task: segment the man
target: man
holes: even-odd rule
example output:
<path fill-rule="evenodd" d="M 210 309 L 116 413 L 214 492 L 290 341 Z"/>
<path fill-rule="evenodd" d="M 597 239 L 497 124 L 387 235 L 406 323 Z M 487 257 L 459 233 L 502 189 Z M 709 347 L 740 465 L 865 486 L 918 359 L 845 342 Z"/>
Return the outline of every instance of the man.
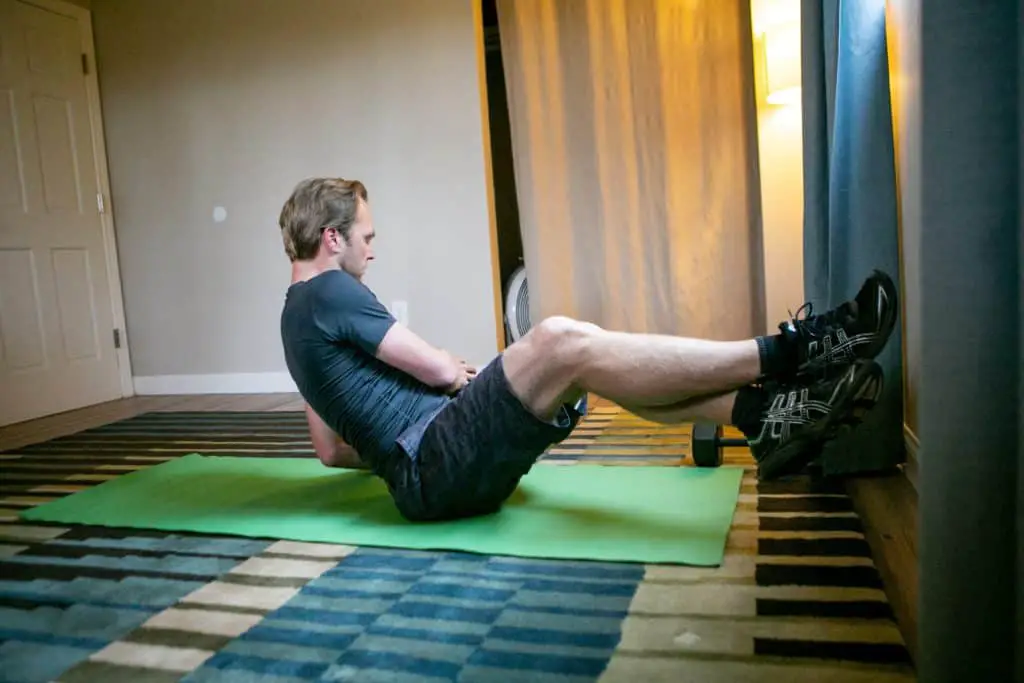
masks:
<path fill-rule="evenodd" d="M 873 359 L 886 343 L 897 318 L 897 293 L 889 276 L 872 272 L 855 298 L 830 312 L 782 323 L 779 334 L 738 341 L 718 341 L 612 331 L 564 317 L 544 319 L 479 373 L 449 352 L 434 347 L 396 321 L 361 280 L 373 255 L 374 232 L 366 188 L 359 181 L 316 177 L 299 183 L 281 211 L 280 228 L 293 273 L 281 315 L 281 332 L 287 366 L 305 401 L 312 440 L 319 458 L 328 466 L 367 467 L 385 481 L 400 513 L 409 520 L 449 519 L 496 512 L 547 447 L 566 438 L 582 417 L 575 407 L 588 392 L 605 398 L 646 419 L 662 423 L 702 420 L 739 426 L 748 439 L 762 479 L 800 471 L 842 426 L 857 422 L 855 410 L 873 407 L 882 386 L 882 371 Z"/>

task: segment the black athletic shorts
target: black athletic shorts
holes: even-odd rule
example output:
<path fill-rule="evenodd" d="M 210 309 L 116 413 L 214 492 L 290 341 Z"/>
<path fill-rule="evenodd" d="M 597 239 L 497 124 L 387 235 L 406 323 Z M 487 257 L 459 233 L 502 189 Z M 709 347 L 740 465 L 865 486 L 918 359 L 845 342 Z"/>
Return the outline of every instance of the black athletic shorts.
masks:
<path fill-rule="evenodd" d="M 553 421 L 547 423 L 533 415 L 510 390 L 500 354 L 438 412 L 423 419 L 405 431 L 398 441 L 401 452 L 388 480 L 389 488 L 401 514 L 408 519 L 418 521 L 454 519 L 496 512 L 518 486 L 520 480 L 548 448 L 568 437 L 583 416 L 575 407 L 564 406 Z"/>

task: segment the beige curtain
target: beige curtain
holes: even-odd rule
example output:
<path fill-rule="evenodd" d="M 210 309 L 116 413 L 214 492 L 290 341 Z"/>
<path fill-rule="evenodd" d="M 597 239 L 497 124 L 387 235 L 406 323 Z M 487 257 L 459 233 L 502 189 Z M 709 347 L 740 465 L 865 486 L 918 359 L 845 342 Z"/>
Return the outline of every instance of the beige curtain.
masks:
<path fill-rule="evenodd" d="M 580 318 L 614 329 L 733 339 L 764 332 L 764 315 L 760 217 L 749 5 L 738 0 L 497 0 L 502 56 L 505 69 L 524 254 L 530 290 L 532 321 L 555 313 Z"/>

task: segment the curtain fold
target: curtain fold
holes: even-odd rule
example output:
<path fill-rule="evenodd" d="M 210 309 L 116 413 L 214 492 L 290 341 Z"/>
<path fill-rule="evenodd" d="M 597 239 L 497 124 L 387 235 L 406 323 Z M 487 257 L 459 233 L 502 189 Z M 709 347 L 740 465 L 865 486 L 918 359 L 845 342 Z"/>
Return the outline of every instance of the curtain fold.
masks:
<path fill-rule="evenodd" d="M 1024 499 L 1022 493 L 1024 381 L 1022 241 L 1024 237 L 1021 145 L 1024 135 L 1021 88 L 1021 3 L 967 3 L 956 0 L 931 0 L 921 3 L 921 142 L 922 231 L 920 258 L 922 358 L 919 418 L 922 453 L 919 486 L 919 657 L 918 680 L 941 683 L 975 680 L 1024 683 Z"/>
<path fill-rule="evenodd" d="M 889 84 L 885 22 L 885 0 L 805 0 L 801 1 L 804 206 L 804 256 L 805 296 L 817 312 L 826 310 L 854 296 L 866 276 L 876 267 L 890 274 L 899 286 L 900 266 L 897 193 L 892 111 Z M 877 359 L 885 374 L 885 388 L 879 404 L 859 429 L 827 445 L 820 463 L 828 476 L 886 470 L 904 462 L 902 324 L 898 324 L 887 346 Z"/>
<path fill-rule="evenodd" d="M 611 329 L 731 339 L 748 337 L 765 329 L 759 191 L 749 6 L 738 0 L 497 0 L 499 29 L 506 80 L 525 265 L 529 277 L 532 321 L 558 314 L 585 319 Z"/>

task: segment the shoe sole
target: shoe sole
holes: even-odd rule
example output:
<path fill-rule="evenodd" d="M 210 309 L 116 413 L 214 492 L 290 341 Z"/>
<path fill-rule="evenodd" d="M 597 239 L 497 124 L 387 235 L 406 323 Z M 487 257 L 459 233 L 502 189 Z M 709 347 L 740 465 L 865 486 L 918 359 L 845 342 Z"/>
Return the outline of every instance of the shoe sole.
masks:
<path fill-rule="evenodd" d="M 868 359 L 860 359 L 853 362 L 854 376 L 847 384 L 825 418 L 806 427 L 802 433 L 791 440 L 758 464 L 758 479 L 762 481 L 772 480 L 787 473 L 800 470 L 815 459 L 820 452 L 820 447 L 834 436 L 835 432 L 847 421 L 852 410 L 859 405 L 860 396 L 865 387 L 872 381 L 878 381 L 876 395 L 881 393 L 884 380 L 881 368 L 875 361 Z"/>
<path fill-rule="evenodd" d="M 879 281 L 879 285 L 889 299 L 890 305 L 886 315 L 881 324 L 875 340 L 870 344 L 866 353 L 862 358 L 866 360 L 872 360 L 878 356 L 888 343 L 897 322 L 900 303 L 898 291 L 892 278 L 885 272 L 878 270 L 874 270 L 871 276 Z"/>

